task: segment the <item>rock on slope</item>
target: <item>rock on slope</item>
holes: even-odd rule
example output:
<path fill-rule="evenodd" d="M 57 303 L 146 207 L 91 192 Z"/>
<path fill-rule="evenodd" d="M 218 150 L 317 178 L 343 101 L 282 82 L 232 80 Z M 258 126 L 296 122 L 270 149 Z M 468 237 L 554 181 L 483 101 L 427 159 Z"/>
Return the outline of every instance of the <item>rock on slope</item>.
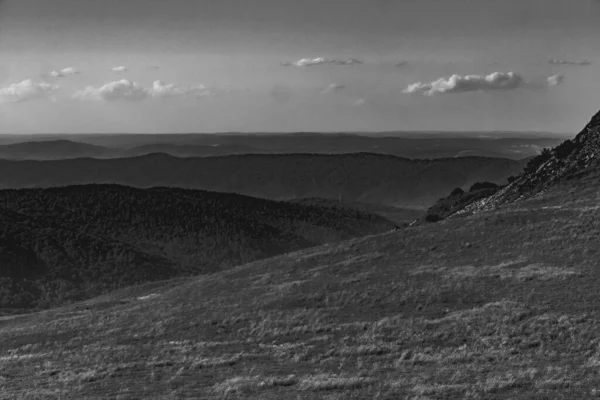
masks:
<path fill-rule="evenodd" d="M 583 177 L 598 169 L 600 165 L 600 119 L 600 112 L 598 112 L 575 138 L 567 140 L 551 150 L 531 160 L 523 172 L 512 182 L 497 192 L 488 197 L 469 204 L 464 208 L 458 211 L 454 215 L 491 210 L 504 204 L 520 201 L 540 194 L 561 182 L 578 177 Z"/>

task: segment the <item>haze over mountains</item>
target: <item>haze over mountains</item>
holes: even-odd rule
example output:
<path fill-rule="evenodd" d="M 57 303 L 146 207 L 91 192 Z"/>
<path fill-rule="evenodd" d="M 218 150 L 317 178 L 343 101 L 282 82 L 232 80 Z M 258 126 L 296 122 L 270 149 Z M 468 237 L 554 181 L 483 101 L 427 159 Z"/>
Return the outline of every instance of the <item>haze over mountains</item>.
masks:
<path fill-rule="evenodd" d="M 0 135 L 0 158 L 16 159 L 48 160 L 86 157 L 107 158 L 139 156 L 154 153 L 164 153 L 180 157 L 199 157 L 241 154 L 280 154 L 295 153 L 336 154 L 365 152 L 394 155 L 406 158 L 421 159 L 468 156 L 500 157 L 514 159 L 521 159 L 534 156 L 543 148 L 556 145 L 562 140 L 562 136 L 546 134 L 509 134 L 497 133 L 463 134 L 448 132 L 423 134 L 409 133 L 388 133 L 380 135 L 298 133 L 294 134 L 222 134 L 118 135 Z"/>

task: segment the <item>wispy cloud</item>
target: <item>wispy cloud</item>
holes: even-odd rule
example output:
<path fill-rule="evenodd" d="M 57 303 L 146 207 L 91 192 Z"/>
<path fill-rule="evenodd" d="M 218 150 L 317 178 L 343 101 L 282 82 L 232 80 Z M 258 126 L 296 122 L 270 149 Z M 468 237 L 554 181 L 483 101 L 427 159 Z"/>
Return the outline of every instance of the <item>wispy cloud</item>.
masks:
<path fill-rule="evenodd" d="M 525 85 L 524 79 L 519 75 L 513 72 L 495 72 L 488 75 L 467 75 L 463 76 L 455 74 L 447 78 L 443 78 L 427 83 L 418 82 L 410 85 L 404 90 L 404 93 L 417 94 L 422 94 L 427 96 L 431 96 L 439 94 L 460 93 L 479 91 L 486 91 L 509 90 L 516 89 Z"/>
<path fill-rule="evenodd" d="M 294 62 L 285 62 L 280 64 L 283 66 L 290 67 L 306 67 L 324 65 L 338 65 L 342 66 L 349 65 L 356 65 L 363 64 L 363 60 L 354 59 L 354 58 L 342 60 L 338 59 L 325 58 L 321 57 L 315 58 L 304 58 Z"/>
<path fill-rule="evenodd" d="M 591 65 L 591 62 L 587 60 L 583 60 L 575 61 L 563 59 L 551 59 L 550 61 L 549 59 L 549 64 L 558 65 L 567 65 L 584 66 Z"/>
<path fill-rule="evenodd" d="M 338 93 L 339 92 L 346 88 L 346 86 L 345 85 L 337 84 L 331 84 L 329 85 L 320 91 L 320 95 L 321 94 Z"/>
<path fill-rule="evenodd" d="M 547 85 L 550 86 L 556 86 L 564 82 L 565 78 L 564 75 L 552 75 L 554 76 L 549 76 L 547 79 Z"/>
<path fill-rule="evenodd" d="M 11 102 L 16 103 L 46 98 L 50 97 L 52 93 L 58 89 L 58 86 L 47 83 L 37 83 L 29 79 L 28 79 L 18 83 L 12 84 L 7 87 L 0 89 L 0 101 L 5 102 Z"/>
<path fill-rule="evenodd" d="M 402 67 L 407 65 L 409 63 L 406 61 L 400 61 L 396 63 L 396 67 Z"/>
<path fill-rule="evenodd" d="M 51 72 L 50 73 L 49 75 L 53 77 L 66 77 L 72 75 L 80 74 L 80 71 L 73 67 L 69 67 L 59 70 L 55 70 Z"/>
<path fill-rule="evenodd" d="M 98 100 L 107 102 L 116 101 L 141 101 L 148 98 L 163 99 L 189 95 L 194 95 L 197 97 L 207 96 L 211 94 L 211 90 L 203 85 L 188 87 L 180 87 L 174 84 L 167 84 L 159 80 L 154 81 L 152 87 L 147 89 L 136 82 L 125 79 L 111 82 L 99 87 L 90 86 L 74 94 L 73 98 L 88 100 Z"/>
<path fill-rule="evenodd" d="M 114 72 L 119 73 L 128 71 L 128 68 L 124 66 L 117 66 L 110 69 Z"/>

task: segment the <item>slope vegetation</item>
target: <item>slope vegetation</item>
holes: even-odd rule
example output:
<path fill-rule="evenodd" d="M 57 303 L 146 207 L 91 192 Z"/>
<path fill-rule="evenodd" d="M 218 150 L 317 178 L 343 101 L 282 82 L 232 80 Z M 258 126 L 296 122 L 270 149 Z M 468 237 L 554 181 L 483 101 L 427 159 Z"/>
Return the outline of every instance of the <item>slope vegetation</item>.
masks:
<path fill-rule="evenodd" d="M 355 202 L 365 202 L 412 208 L 425 208 L 457 187 L 468 187 L 478 181 L 489 181 L 500 184 L 505 183 L 506 178 L 521 171 L 526 162 L 497 158 L 468 157 L 427 160 L 413 160 L 391 156 L 363 153 L 338 155 L 294 154 L 278 155 L 247 155 L 200 158 L 177 158 L 163 154 L 155 154 L 139 157 L 104 160 L 92 159 L 81 159 L 54 161 L 0 161 L 0 188 L 46 187 L 98 183 L 112 183 L 139 187 L 168 186 L 236 193 L 271 199 L 296 199 L 310 197 L 317 197 Z"/>
<path fill-rule="evenodd" d="M 317 245 L 375 233 L 386 232 L 396 227 L 392 222 L 369 213 L 354 210 L 270 201 L 238 195 L 170 188 L 137 189 L 114 185 L 90 185 L 48 189 L 14 190 L 0 190 L 0 281 L 0 307 L 22 308 L 49 305 L 83 298 L 128 285 L 179 276 L 214 272 L 247 262 Z"/>

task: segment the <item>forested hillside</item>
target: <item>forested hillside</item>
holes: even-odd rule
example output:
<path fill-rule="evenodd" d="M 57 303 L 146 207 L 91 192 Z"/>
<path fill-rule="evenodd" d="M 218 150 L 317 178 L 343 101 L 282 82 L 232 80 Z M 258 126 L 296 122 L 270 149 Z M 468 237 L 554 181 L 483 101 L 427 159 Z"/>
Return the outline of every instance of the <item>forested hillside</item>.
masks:
<path fill-rule="evenodd" d="M 171 188 L 138 189 L 116 185 L 84 185 L 45 189 L 0 190 L 0 307 L 24 308 L 48 305 L 79 299 L 128 285 L 177 276 L 210 273 L 243 263 L 312 246 L 395 229 L 393 222 L 370 213 L 346 208 L 337 208 L 263 200 L 240 195 Z"/>

